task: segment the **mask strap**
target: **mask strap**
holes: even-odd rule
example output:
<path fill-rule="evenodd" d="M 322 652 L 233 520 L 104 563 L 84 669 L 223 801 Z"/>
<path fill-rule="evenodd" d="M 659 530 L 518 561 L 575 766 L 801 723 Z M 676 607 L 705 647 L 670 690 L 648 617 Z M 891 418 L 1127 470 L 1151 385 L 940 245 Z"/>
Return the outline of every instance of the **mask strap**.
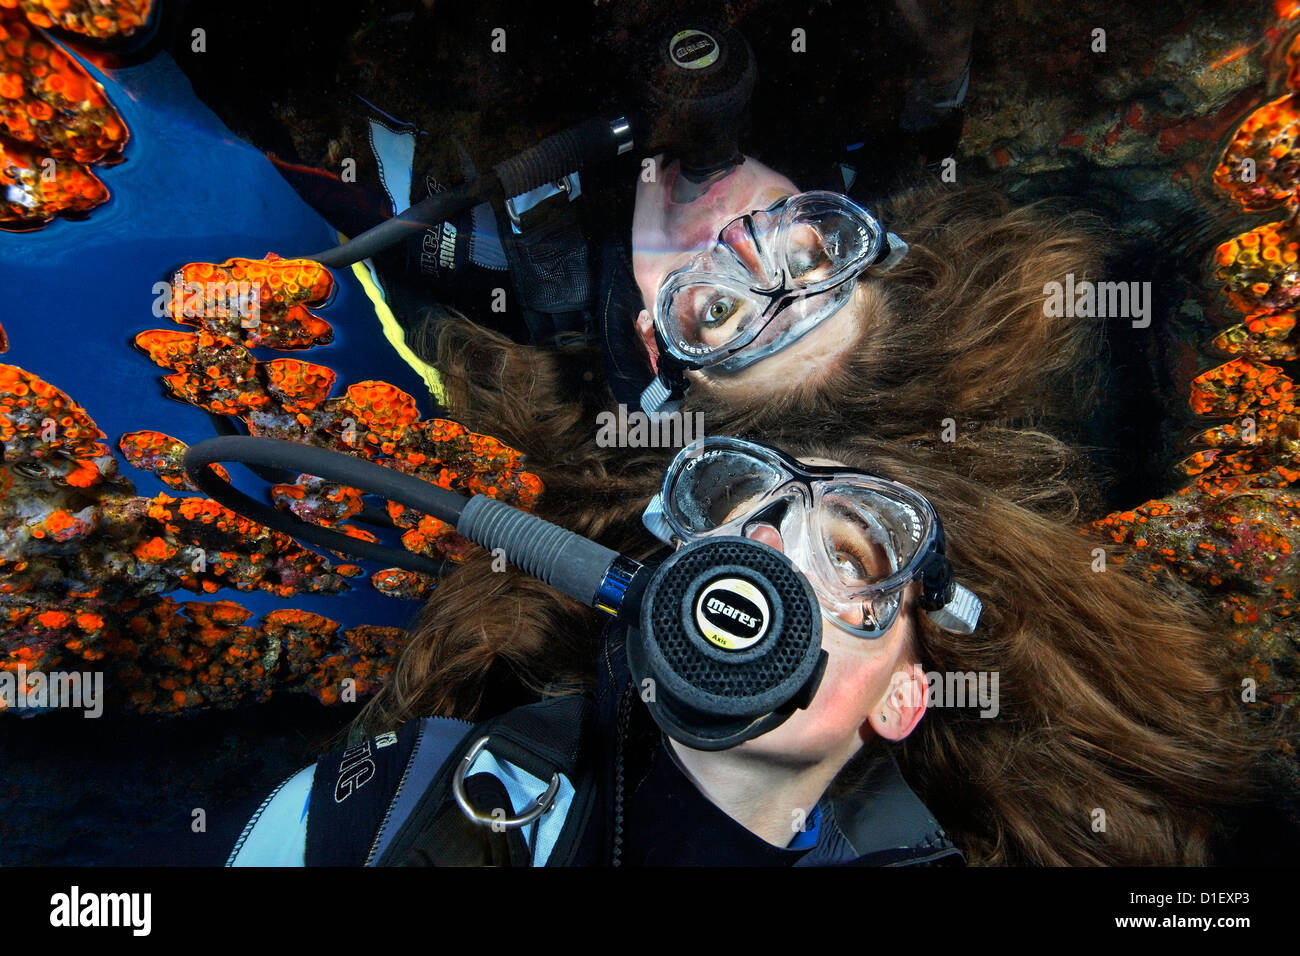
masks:
<path fill-rule="evenodd" d="M 642 523 L 651 534 L 665 544 L 671 544 L 674 534 L 665 514 L 662 494 L 656 494 L 645 509 L 642 515 Z"/>
<path fill-rule="evenodd" d="M 643 413 L 652 416 L 659 413 L 675 413 L 680 407 L 680 401 L 688 385 L 683 371 L 694 366 L 684 364 L 669 351 L 663 334 L 656 320 L 655 337 L 658 348 L 658 372 L 653 381 L 642 391 L 639 401 Z"/>
<path fill-rule="evenodd" d="M 953 583 L 952 588 L 952 595 L 948 602 L 941 607 L 926 612 L 931 620 L 942 629 L 959 634 L 969 634 L 973 632 L 978 622 L 982 609 L 982 602 L 969 590 L 961 585 Z"/>
<path fill-rule="evenodd" d="M 886 236 L 888 251 L 886 255 L 877 267 L 879 271 L 887 271 L 896 265 L 908 254 L 909 246 L 903 240 L 891 231 Z"/>
<path fill-rule="evenodd" d="M 982 603 L 972 591 L 954 582 L 951 565 L 946 556 L 946 543 L 941 524 L 938 529 L 931 553 L 917 571 L 922 581 L 923 591 L 920 603 L 932 621 L 938 626 L 953 633 L 972 634 L 982 612 Z"/>
<path fill-rule="evenodd" d="M 639 399 L 641 410 L 647 415 L 655 415 L 660 413 L 673 412 L 679 408 L 681 402 L 672 400 L 677 390 L 668 384 L 662 375 L 658 375 L 642 392 Z"/>

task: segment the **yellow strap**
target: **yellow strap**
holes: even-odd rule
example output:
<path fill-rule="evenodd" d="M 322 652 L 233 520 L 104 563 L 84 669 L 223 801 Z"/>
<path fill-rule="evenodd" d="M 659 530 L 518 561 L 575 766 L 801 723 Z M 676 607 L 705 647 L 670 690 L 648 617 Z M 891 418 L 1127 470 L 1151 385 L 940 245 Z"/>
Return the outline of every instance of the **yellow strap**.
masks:
<path fill-rule="evenodd" d="M 404 330 L 388 306 L 364 262 L 357 262 L 352 264 L 352 270 L 372 303 L 386 338 L 401 358 L 422 378 L 434 399 L 442 406 L 446 406 L 446 394 L 438 371 L 420 358 L 406 343 Z"/>

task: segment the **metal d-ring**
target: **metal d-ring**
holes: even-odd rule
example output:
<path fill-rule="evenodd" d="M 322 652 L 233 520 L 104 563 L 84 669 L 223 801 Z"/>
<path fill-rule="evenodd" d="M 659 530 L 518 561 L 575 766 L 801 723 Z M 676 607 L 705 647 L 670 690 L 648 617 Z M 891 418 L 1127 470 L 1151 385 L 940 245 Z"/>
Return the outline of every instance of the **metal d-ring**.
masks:
<path fill-rule="evenodd" d="M 474 743 L 460 763 L 454 775 L 452 785 L 453 796 L 464 814 L 475 823 L 500 829 L 506 829 L 524 826 L 536 820 L 551 808 L 560 787 L 560 776 L 555 772 L 546 791 L 538 797 L 533 808 L 517 817 L 496 816 L 481 813 L 470 803 L 464 787 L 464 779 L 470 767 L 489 741 L 490 737 L 484 736 Z"/>

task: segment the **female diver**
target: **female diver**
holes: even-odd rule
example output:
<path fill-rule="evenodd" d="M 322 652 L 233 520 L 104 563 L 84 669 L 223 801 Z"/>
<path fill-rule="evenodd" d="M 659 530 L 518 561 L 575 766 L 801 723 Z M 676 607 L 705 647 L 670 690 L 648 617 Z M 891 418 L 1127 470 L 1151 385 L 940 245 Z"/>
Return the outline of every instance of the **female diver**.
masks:
<path fill-rule="evenodd" d="M 925 863 L 966 859 L 986 864 L 1198 864 L 1211 859 L 1217 810 L 1242 798 L 1255 750 L 1224 687 L 1213 635 L 1173 583 L 1165 594 L 1117 569 L 1093 572 L 1092 540 L 950 468 L 931 449 L 863 437 L 831 444 L 787 434 L 774 445 L 712 437 L 663 468 L 622 474 L 622 505 L 586 500 L 568 508 L 568 525 L 608 543 L 659 493 L 646 525 L 678 544 L 715 534 L 742 534 L 785 551 L 810 580 L 821 606 L 828 669 L 810 704 L 764 735 L 730 750 L 707 753 L 666 737 L 624 661 L 624 644 L 636 634 L 602 633 L 597 614 L 514 571 L 492 572 L 490 559 L 473 558 L 439 585 L 396 672 L 362 715 L 369 737 L 288 781 L 245 830 L 234 863 L 757 863 Z M 919 577 L 941 525 L 955 579 L 984 604 L 923 600 Z M 432 715 L 473 718 L 498 714 L 480 726 L 422 719 Z M 970 688 L 969 700 L 951 698 L 952 674 Z M 625 554 L 647 546 L 643 533 L 621 541 Z M 548 796 L 562 813 L 527 815 Z M 1050 481 L 1021 498 L 1061 493 Z M 510 695 L 542 703 L 511 707 Z M 470 749 L 487 736 L 486 753 Z"/>
<path fill-rule="evenodd" d="M 607 701 L 617 700 L 612 725 L 589 728 L 574 738 L 594 765 L 593 771 L 570 770 L 545 823 L 514 846 L 522 834 L 445 825 L 455 801 L 469 807 L 463 786 L 490 793 L 474 776 L 515 751 L 557 745 L 565 730 L 546 727 L 546 708 L 531 708 L 532 739 L 514 726 L 490 731 L 510 742 L 503 751 L 488 744 L 488 760 L 471 753 L 449 792 L 435 781 L 406 826 L 403 809 L 386 815 L 373 860 L 389 863 L 472 862 L 477 849 L 484 862 L 523 858 L 536 862 L 652 864 L 729 863 L 862 862 L 876 853 L 896 864 L 960 858 L 940 828 L 902 781 L 891 760 L 872 761 L 873 791 L 848 791 L 841 800 L 822 799 L 847 763 L 872 739 L 902 740 L 925 712 L 926 688 L 917 653 L 915 583 L 934 560 L 943 563 L 941 525 L 926 499 L 901 485 L 830 463 L 797 462 L 764 445 L 712 438 L 676 458 L 665 477 L 663 505 L 654 509 L 664 533 L 681 542 L 741 533 L 792 555 L 800 566 L 822 572 L 813 579 L 824 620 L 825 671 L 812 701 L 765 734 L 727 750 L 707 752 L 655 732 L 645 710 L 636 707 L 617 636 L 604 649 L 605 666 L 618 677 L 601 690 Z M 336 796 L 353 766 L 344 758 L 332 777 L 325 763 L 283 788 L 261 814 L 235 854 L 235 863 L 260 863 L 283 842 L 315 848 L 311 810 L 302 818 L 308 779 Z M 464 749 L 423 753 L 414 745 L 403 775 L 427 782 L 442 763 L 456 763 Z M 935 605 L 947 626 L 969 632 L 978 616 L 978 603 L 962 589 L 964 617 Z M 506 772 L 508 799 L 519 800 L 529 781 L 545 782 L 514 764 Z M 283 814 L 298 814 L 298 825 L 285 832 Z M 613 754 L 598 754 L 612 732 Z M 325 819 L 339 829 L 333 807 Z M 310 807 L 327 804 L 311 796 Z"/>
<path fill-rule="evenodd" d="M 461 318 L 438 312 L 425 324 L 423 349 L 440 369 L 450 411 L 471 424 L 487 401 L 494 410 L 480 428 L 519 449 L 542 471 L 582 470 L 597 450 L 597 416 L 619 404 L 636 413 L 644 392 L 655 397 L 648 405 L 666 407 L 674 400 L 665 382 L 690 385 L 678 410 L 687 421 L 700 412 L 710 434 L 760 434 L 799 423 L 826 436 L 855 434 L 867 428 L 882 437 L 928 436 L 991 425 L 1051 429 L 1068 437 L 1078 431 L 1099 367 L 1100 327 L 1090 320 L 1045 317 L 1043 287 L 1069 274 L 1096 275 L 1096 225 L 1086 217 L 1058 215 L 1042 204 L 1016 209 L 989 189 L 936 187 L 913 190 L 892 199 L 879 218 L 840 194 L 796 191 L 791 182 L 750 159 L 717 182 L 697 202 L 679 206 L 671 202 L 672 166 L 658 184 L 642 184 L 631 261 L 638 283 L 606 302 L 604 361 L 592 354 L 523 346 Z M 499 388 L 510 392 L 504 402 L 487 394 Z"/>
<path fill-rule="evenodd" d="M 1089 224 L 1084 217 L 1055 217 L 1039 207 L 1013 211 L 984 189 L 918 189 L 892 200 L 881 218 L 841 194 L 822 191 L 800 192 L 792 181 L 750 159 L 687 204 L 674 202 L 675 161 L 656 182 L 639 184 L 633 225 L 631 262 L 641 305 L 634 324 L 642 355 L 657 377 L 640 399 L 643 410 L 656 411 L 689 382 L 706 391 L 713 402 L 834 405 L 840 413 L 864 391 L 862 381 L 909 392 L 932 392 L 931 404 L 948 415 L 993 414 L 1007 418 L 1050 403 L 1042 383 L 1062 369 L 1042 366 L 1043 357 L 1089 351 L 1099 330 L 1084 321 L 1063 322 L 1044 316 L 1043 290 L 1046 283 L 1096 271 Z M 625 363 L 614 371 L 617 378 L 631 378 Z"/>

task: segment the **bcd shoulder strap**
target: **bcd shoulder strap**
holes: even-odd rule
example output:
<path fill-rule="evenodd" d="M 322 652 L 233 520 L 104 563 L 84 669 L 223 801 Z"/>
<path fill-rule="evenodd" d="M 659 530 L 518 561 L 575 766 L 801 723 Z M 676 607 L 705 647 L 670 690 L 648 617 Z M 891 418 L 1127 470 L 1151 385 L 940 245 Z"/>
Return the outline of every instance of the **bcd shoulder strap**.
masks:
<path fill-rule="evenodd" d="M 425 784 L 472 725 L 466 722 L 444 718 L 427 718 L 406 723 L 397 730 L 365 738 L 353 746 L 321 757 L 316 766 L 308 807 L 305 863 L 310 866 L 358 866 L 370 863 L 385 825 L 404 802 L 413 803 L 410 791 Z"/>
<path fill-rule="evenodd" d="M 451 781 L 466 753 L 485 736 L 487 754 L 543 781 L 559 773 L 572 787 L 572 796 L 561 809 L 564 824 L 545 864 L 560 867 L 571 861 L 595 802 L 595 779 L 587 743 L 593 728 L 594 708 L 585 697 L 553 697 L 475 725 L 436 717 L 408 722 L 397 731 L 369 738 L 341 753 L 332 753 L 318 761 L 309 804 L 305 860 L 309 866 L 492 866 L 529 865 L 533 856 L 521 830 L 481 826 L 464 816 L 451 794 Z M 527 806 L 512 806 L 505 786 L 493 774 L 475 773 L 465 780 L 465 794 L 473 806 L 505 809 L 507 816 L 523 813 Z"/>
<path fill-rule="evenodd" d="M 511 764 L 543 782 L 558 774 L 572 784 L 572 797 L 567 806 L 555 809 L 565 814 L 562 827 L 545 865 L 564 866 L 572 860 L 596 800 L 595 770 L 587 742 L 593 732 L 594 708 L 585 697 L 571 696 L 550 699 L 516 709 L 475 726 L 452 750 L 434 777 L 376 858 L 378 865 L 530 865 L 533 855 L 521 829 L 481 826 L 466 818 L 452 796 L 452 781 L 463 758 L 480 739 L 488 738 L 486 749 L 497 761 Z M 489 773 L 476 773 L 465 779 L 466 795 L 473 806 L 503 808 L 510 817 L 530 808 L 513 806 L 503 784 Z"/>

